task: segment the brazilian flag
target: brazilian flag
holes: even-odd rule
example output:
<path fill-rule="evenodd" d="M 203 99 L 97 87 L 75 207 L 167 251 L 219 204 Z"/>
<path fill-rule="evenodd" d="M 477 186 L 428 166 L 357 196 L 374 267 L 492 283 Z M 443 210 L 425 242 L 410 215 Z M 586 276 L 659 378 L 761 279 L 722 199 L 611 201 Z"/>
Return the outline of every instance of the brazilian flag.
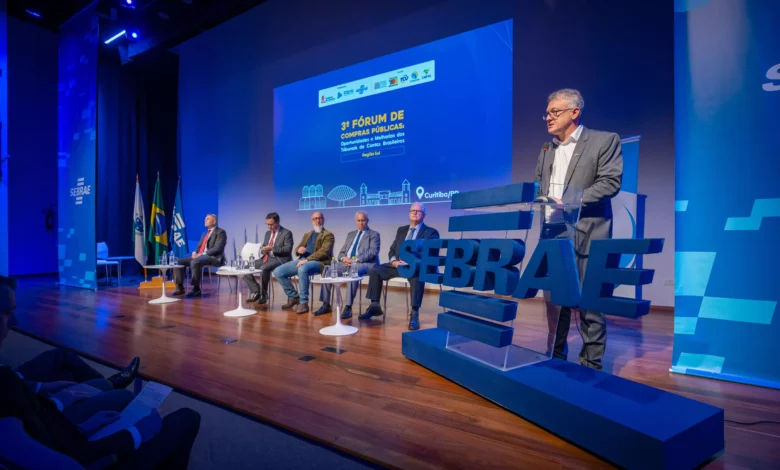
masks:
<path fill-rule="evenodd" d="M 158 173 L 153 199 L 150 218 L 149 242 L 153 245 L 154 251 L 154 264 L 159 263 L 161 255 L 169 250 L 167 230 L 167 224 L 164 211 L 161 190 L 161 185 Z"/>

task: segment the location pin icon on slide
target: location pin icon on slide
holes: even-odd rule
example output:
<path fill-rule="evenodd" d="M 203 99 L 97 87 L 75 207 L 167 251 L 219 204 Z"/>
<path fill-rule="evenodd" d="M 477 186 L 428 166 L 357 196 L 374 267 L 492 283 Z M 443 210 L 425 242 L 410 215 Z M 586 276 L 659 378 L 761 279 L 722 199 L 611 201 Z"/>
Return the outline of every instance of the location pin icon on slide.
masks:
<path fill-rule="evenodd" d="M 418 186 L 416 189 L 416 194 L 419 200 L 420 199 L 421 199 L 424 193 L 424 189 L 422 186 Z"/>

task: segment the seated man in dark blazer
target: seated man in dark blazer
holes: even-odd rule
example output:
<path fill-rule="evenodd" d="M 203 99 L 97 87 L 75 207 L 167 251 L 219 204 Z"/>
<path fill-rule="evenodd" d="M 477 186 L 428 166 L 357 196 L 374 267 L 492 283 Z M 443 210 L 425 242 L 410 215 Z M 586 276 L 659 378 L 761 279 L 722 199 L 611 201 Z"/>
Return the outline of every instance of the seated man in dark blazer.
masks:
<path fill-rule="evenodd" d="M 162 419 L 156 411 L 129 427 L 109 436 L 90 442 L 89 437 L 104 426 L 119 418 L 119 413 L 107 411 L 98 413 L 76 424 L 58 409 L 57 401 L 35 394 L 20 376 L 8 367 L 0 367 L 0 420 L 14 419 L 19 421 L 26 435 L 46 447 L 72 458 L 85 467 L 98 463 L 101 468 L 107 464 L 116 463 L 125 468 L 187 468 L 191 448 L 199 429 L 200 417 L 197 412 L 187 409 L 178 410 Z M 0 276 L 0 346 L 6 337 L 13 320 L 16 301 L 12 285 L 8 278 Z M 36 455 L 32 448 L 28 451 L 0 446 L 1 458 L 21 467 L 46 468 L 52 466 L 43 461 L 34 461 Z"/>
<path fill-rule="evenodd" d="M 258 284 L 253 274 L 243 276 L 251 293 L 246 302 L 256 301 L 260 305 L 268 302 L 268 288 L 273 270 L 282 264 L 292 260 L 293 238 L 292 232 L 280 226 L 280 217 L 275 211 L 266 215 L 266 222 L 268 229 L 264 237 L 263 245 L 261 249 L 261 257 L 255 261 L 255 269 L 262 270 L 260 274 L 262 285 Z"/>
<path fill-rule="evenodd" d="M 186 297 L 201 297 L 201 280 L 203 267 L 208 265 L 215 266 L 222 266 L 224 262 L 224 252 L 227 242 L 226 232 L 217 226 L 217 216 L 213 214 L 207 214 L 204 224 L 207 230 L 202 235 L 196 249 L 190 257 L 185 257 L 178 260 L 178 264 L 184 266 L 189 266 L 191 270 L 192 280 L 192 291 Z M 183 295 L 185 292 L 183 283 L 184 269 L 174 269 L 174 278 L 177 288 L 173 295 Z"/>
<path fill-rule="evenodd" d="M 374 266 L 368 271 L 369 277 L 369 283 L 366 296 L 371 300 L 371 304 L 365 313 L 359 316 L 359 319 L 368 319 L 374 316 L 379 316 L 384 313 L 378 303 L 382 292 L 383 281 L 399 276 L 397 266 L 407 264 L 400 260 L 400 246 L 406 240 L 419 240 L 436 239 L 440 237 L 437 230 L 427 226 L 423 223 L 426 213 L 426 207 L 420 203 L 415 203 L 410 207 L 409 216 L 410 224 L 398 228 L 395 239 L 390 248 L 389 255 L 390 262 Z M 421 304 L 424 292 L 424 283 L 417 277 L 407 279 L 410 285 L 411 307 L 408 330 L 419 330 L 419 308 Z"/>
<path fill-rule="evenodd" d="M 380 248 L 380 234 L 368 227 L 369 219 L 365 211 L 358 211 L 355 216 L 355 221 L 357 229 L 348 233 L 344 244 L 339 252 L 337 259 L 345 265 L 357 271 L 358 275 L 363 276 L 367 273 L 369 269 L 378 263 Z M 323 284 L 321 288 L 320 299 L 324 304 L 313 314 L 317 316 L 331 312 L 331 285 Z M 347 301 L 341 314 L 342 319 L 352 318 L 352 304 L 358 289 L 358 282 L 351 282 L 349 286 L 349 293 Z"/>

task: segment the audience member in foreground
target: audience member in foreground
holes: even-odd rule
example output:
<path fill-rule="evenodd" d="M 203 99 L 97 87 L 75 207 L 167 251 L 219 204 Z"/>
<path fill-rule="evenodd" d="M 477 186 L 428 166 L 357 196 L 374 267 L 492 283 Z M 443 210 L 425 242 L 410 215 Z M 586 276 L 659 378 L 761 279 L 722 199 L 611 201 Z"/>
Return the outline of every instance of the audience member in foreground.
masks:
<path fill-rule="evenodd" d="M 191 409 L 181 409 L 163 418 L 155 410 L 132 426 L 90 443 L 89 437 L 105 426 L 117 420 L 120 414 L 115 411 L 101 411 L 75 424 L 59 409 L 54 400 L 36 394 L 21 377 L 8 367 L 0 367 L 0 429 L 3 437 L 0 441 L 0 463 L 13 467 L 34 468 L 76 468 L 74 461 L 84 467 L 100 469 L 113 464 L 118 468 L 144 468 L 187 469 L 191 449 L 200 425 L 200 415 Z M 0 347 L 7 336 L 9 329 L 13 324 L 16 301 L 13 284 L 9 278 L 0 277 Z"/>

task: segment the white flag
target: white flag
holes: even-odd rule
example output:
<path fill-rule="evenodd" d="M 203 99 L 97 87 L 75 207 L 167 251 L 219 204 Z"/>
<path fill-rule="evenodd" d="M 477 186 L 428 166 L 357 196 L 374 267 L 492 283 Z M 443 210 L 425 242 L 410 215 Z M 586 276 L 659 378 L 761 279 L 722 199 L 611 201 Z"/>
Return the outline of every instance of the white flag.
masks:
<path fill-rule="evenodd" d="M 135 258 L 142 266 L 147 264 L 146 221 L 145 223 L 144 207 L 140 190 L 140 185 L 137 176 L 133 220 L 133 237 L 135 250 L 134 253 Z"/>

